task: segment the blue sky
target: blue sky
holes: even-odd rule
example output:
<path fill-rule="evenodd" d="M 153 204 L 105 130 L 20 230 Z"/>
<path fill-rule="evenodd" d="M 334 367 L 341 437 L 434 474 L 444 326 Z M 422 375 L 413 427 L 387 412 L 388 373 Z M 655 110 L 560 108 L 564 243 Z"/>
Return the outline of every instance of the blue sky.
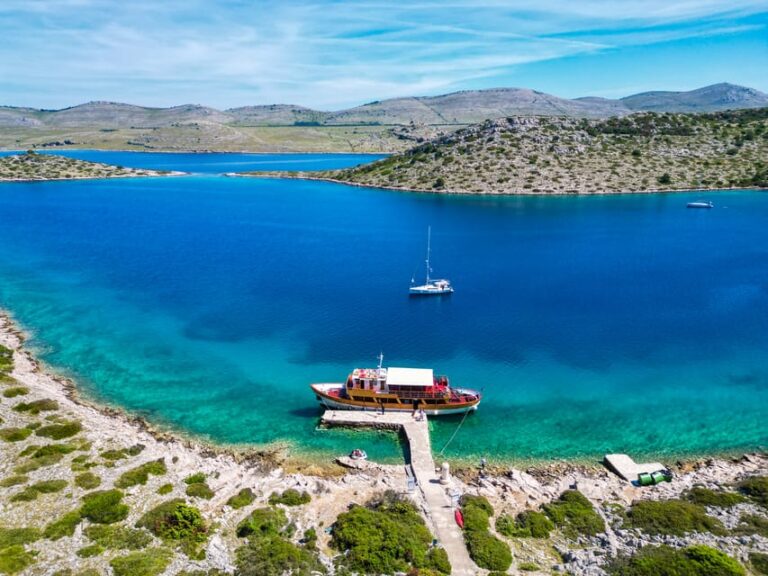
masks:
<path fill-rule="evenodd" d="M 0 0 L 0 104 L 58 108 L 93 100 L 111 100 L 153 106 L 197 103 L 222 108 L 253 104 L 292 103 L 323 109 L 337 109 L 379 99 L 495 87 L 528 87 L 568 98 L 589 95 L 616 97 L 653 89 L 685 90 L 723 81 L 746 85 L 768 92 L 768 1 L 570 0 L 416 0 L 395 2 L 319 0 L 290 1 L 228 0 Z"/>

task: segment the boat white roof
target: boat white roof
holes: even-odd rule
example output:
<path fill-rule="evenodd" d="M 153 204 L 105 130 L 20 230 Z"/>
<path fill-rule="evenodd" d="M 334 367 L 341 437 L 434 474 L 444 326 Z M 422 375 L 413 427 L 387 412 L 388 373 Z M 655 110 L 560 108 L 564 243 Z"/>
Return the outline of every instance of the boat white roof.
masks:
<path fill-rule="evenodd" d="M 427 369 L 390 367 L 387 370 L 387 377 L 386 379 L 387 385 L 406 386 L 432 386 L 434 383 L 433 369 Z"/>

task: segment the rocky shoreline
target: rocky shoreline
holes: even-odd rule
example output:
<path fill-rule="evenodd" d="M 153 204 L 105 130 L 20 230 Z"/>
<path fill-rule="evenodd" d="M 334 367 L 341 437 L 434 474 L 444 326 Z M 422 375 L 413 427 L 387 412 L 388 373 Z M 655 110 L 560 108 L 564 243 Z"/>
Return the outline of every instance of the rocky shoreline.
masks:
<path fill-rule="evenodd" d="M 243 177 L 273 179 L 290 179 L 316 181 L 333 183 L 362 188 L 375 189 L 402 192 L 456 196 L 483 196 L 506 197 L 533 196 L 555 196 L 564 197 L 577 195 L 582 196 L 590 196 L 683 193 L 700 192 L 723 192 L 739 190 L 748 190 L 761 191 L 765 188 L 723 187 L 677 188 L 651 188 L 640 190 L 615 190 L 595 191 L 581 190 L 576 194 L 569 192 L 555 190 L 545 191 L 521 190 L 496 192 L 426 188 L 422 188 L 363 183 L 330 176 L 320 176 L 307 172 L 291 172 L 263 171 L 261 172 L 227 173 L 226 177 Z"/>
<path fill-rule="evenodd" d="M 66 514 L 89 491 L 79 485 L 77 473 L 85 470 L 98 477 L 100 490 L 125 485 L 125 475 L 154 462 L 163 461 L 163 473 L 122 489 L 128 510 L 125 526 L 132 526 L 153 508 L 171 498 L 185 499 L 199 509 L 209 528 L 203 546 L 205 554 L 193 558 L 176 548 L 169 547 L 170 559 L 159 573 L 173 575 L 196 570 L 201 574 L 235 573 L 242 539 L 237 537 L 237 527 L 254 507 L 267 505 L 272 494 L 291 489 L 310 494 L 311 502 L 285 510 L 297 536 L 309 529 L 317 531 L 317 555 L 329 573 L 335 573 L 333 559 L 340 552 L 331 548 L 328 529 L 353 502 L 362 505 L 388 490 L 408 495 L 406 471 L 402 465 L 368 465 L 356 468 L 297 466 L 278 451 L 264 450 L 241 451 L 212 447 L 156 428 L 119 410 L 95 405 L 79 396 L 74 383 L 49 373 L 23 346 L 24 338 L 8 316 L 0 316 L 0 345 L 13 351 L 13 366 L 1 384 L 0 419 L 4 441 L 0 445 L 0 531 L 33 527 L 42 531 L 51 520 Z M 492 527 L 492 532 L 510 546 L 514 557 L 513 574 L 523 566 L 538 566 L 542 572 L 565 572 L 581 575 L 602 575 L 609 558 L 630 554 L 647 545 L 666 544 L 678 549 L 693 544 L 706 544 L 723 551 L 747 565 L 751 553 L 768 553 L 768 538 L 762 535 L 693 533 L 682 536 L 650 535 L 624 525 L 627 508 L 637 501 L 678 499 L 695 485 L 721 491 L 746 478 L 768 474 L 768 457 L 761 452 L 733 458 L 714 458 L 676 464 L 674 482 L 650 488 L 636 488 L 600 466 L 558 462 L 521 469 L 499 466 L 481 473 L 477 468 L 464 467 L 453 477 L 450 492 L 484 496 L 492 504 L 496 518 L 546 506 L 568 490 L 578 489 L 606 522 L 606 532 L 591 536 L 567 536 L 557 529 L 549 539 L 506 537 Z M 90 546 L 88 522 L 84 521 L 69 535 L 55 540 L 39 539 L 24 545 L 32 563 L 19 570 L 19 574 L 79 574 L 91 568 L 94 574 L 111 573 L 109 567 L 126 555 L 125 550 L 108 550 L 86 558 L 79 553 Z M 81 430 L 62 444 L 73 450 L 56 459 L 33 460 L 46 440 L 36 432 L 47 425 L 78 422 Z M 707 508 L 707 513 L 731 530 L 745 513 L 768 519 L 768 510 L 746 500 L 730 508 Z M 67 486 L 58 493 L 39 493 L 31 502 L 18 498 L 27 488 L 63 480 Z M 247 489 L 255 496 L 250 506 L 242 509 L 231 506 L 232 498 Z M 201 474 L 210 492 L 191 496 L 189 478 Z M 36 413 L 18 410 L 21 404 L 42 406 L 46 402 L 56 408 Z M 418 490 L 409 496 L 423 513 L 426 509 Z M 155 538 L 151 550 L 166 550 L 167 543 Z M 104 455 L 127 454 L 115 461 Z"/>

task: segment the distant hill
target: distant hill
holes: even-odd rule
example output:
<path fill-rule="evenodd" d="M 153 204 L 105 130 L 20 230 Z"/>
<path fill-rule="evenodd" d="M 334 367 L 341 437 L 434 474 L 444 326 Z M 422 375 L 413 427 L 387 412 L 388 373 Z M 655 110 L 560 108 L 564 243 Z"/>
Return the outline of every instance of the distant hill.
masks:
<path fill-rule="evenodd" d="M 313 110 L 302 106 L 281 104 L 268 105 L 250 106 L 229 109 L 224 112 L 236 123 L 242 125 L 271 125 L 322 124 L 329 113 Z"/>
<path fill-rule="evenodd" d="M 329 114 L 326 124 L 377 122 L 383 124 L 406 124 L 410 122 L 429 124 L 467 124 L 480 122 L 487 119 L 515 115 L 569 116 L 576 117 L 604 117 L 630 113 L 628 109 L 617 102 L 608 100 L 596 102 L 564 99 L 530 89 L 503 88 L 486 90 L 464 91 L 433 97 L 404 98 L 387 100 Z"/>
<path fill-rule="evenodd" d="M 240 126 L 271 126 L 304 125 L 334 126 L 343 125 L 407 125 L 411 123 L 433 125 L 464 125 L 507 116 L 562 116 L 580 118 L 602 118 L 625 115 L 637 111 L 676 112 L 709 112 L 730 109 L 768 107 L 768 95 L 752 88 L 723 83 L 685 92 L 645 92 L 616 100 L 592 97 L 566 99 L 529 89 L 510 88 L 464 91 L 439 96 L 398 98 L 374 102 L 348 109 L 328 112 L 315 110 L 301 106 L 281 104 L 239 107 L 222 111 L 198 105 L 185 105 L 168 108 L 151 108 L 111 102 L 92 102 L 60 110 L 37 110 L 29 108 L 0 107 L 0 127 L 47 127 L 51 128 L 94 127 L 102 128 L 165 127 L 178 124 L 207 123 Z"/>
<path fill-rule="evenodd" d="M 35 110 L 27 108 L 0 107 L 0 126 L 22 126 L 71 127 L 124 128 L 137 127 L 167 126 L 179 123 L 199 122 L 204 121 L 225 124 L 232 120 L 231 116 L 214 109 L 196 105 L 185 105 L 167 108 L 151 108 L 112 102 L 91 102 L 59 110 Z"/>
<path fill-rule="evenodd" d="M 710 112 L 731 109 L 743 109 L 764 107 L 768 106 L 768 95 L 757 90 L 751 88 L 725 83 L 721 83 L 690 91 L 682 92 L 659 91 L 642 93 L 622 98 L 620 102 L 633 111 L 680 112 Z"/>

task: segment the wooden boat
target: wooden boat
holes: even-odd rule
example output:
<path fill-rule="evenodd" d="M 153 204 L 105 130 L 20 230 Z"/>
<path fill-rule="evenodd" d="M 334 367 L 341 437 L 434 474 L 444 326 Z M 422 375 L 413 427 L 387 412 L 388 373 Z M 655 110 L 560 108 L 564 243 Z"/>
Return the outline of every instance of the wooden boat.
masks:
<path fill-rule="evenodd" d="M 362 410 L 392 412 L 415 412 L 432 416 L 464 413 L 478 408 L 482 397 L 478 391 L 450 386 L 447 377 L 434 375 L 433 370 L 429 369 L 382 367 L 383 356 L 379 356 L 379 367 L 372 369 L 354 369 L 344 383 L 315 383 L 310 385 L 320 406 L 331 409 Z"/>

